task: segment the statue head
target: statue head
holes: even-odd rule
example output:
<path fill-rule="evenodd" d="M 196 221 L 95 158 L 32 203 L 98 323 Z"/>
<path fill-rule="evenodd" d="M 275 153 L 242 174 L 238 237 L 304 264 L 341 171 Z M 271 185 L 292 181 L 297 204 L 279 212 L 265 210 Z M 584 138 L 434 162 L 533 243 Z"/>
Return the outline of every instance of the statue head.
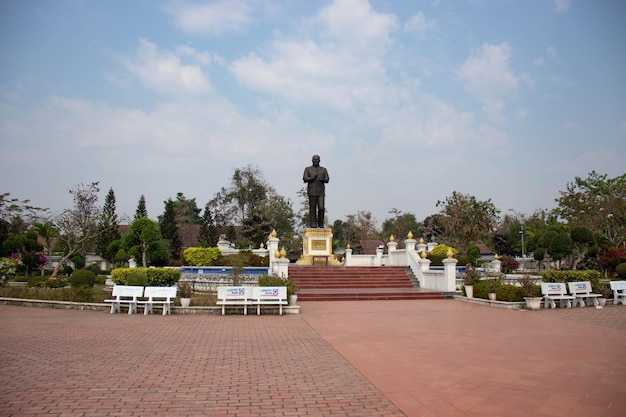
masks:
<path fill-rule="evenodd" d="M 319 155 L 314 155 L 312 158 L 312 162 L 314 166 L 319 166 L 320 160 L 320 159 Z"/>

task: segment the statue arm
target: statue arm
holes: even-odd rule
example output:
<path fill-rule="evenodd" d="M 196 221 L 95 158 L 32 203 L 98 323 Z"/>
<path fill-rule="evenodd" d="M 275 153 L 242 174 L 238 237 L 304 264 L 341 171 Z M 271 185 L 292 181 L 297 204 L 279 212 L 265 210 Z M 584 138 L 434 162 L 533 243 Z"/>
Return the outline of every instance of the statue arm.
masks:
<path fill-rule="evenodd" d="M 312 175 L 310 170 L 308 168 L 304 170 L 303 179 L 304 182 L 308 183 L 314 180 L 315 179 L 315 175 Z"/>
<path fill-rule="evenodd" d="M 321 177 L 321 182 L 326 183 L 330 182 L 329 181 L 329 177 L 328 172 L 324 167 L 322 178 Z"/>

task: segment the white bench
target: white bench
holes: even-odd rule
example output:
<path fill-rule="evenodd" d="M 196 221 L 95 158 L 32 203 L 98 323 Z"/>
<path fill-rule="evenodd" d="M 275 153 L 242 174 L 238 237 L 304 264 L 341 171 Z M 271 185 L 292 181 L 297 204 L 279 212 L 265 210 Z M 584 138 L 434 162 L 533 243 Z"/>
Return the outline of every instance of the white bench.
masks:
<path fill-rule="evenodd" d="M 265 306 L 267 305 L 279 307 L 279 314 L 282 315 L 282 306 L 288 304 L 287 299 L 287 288 L 284 286 L 279 286 L 277 287 L 253 287 L 252 303 L 257 306 L 257 315 L 260 315 L 261 306 Z"/>
<path fill-rule="evenodd" d="M 626 281 L 610 281 L 610 287 L 613 292 L 614 300 L 613 302 L 615 306 L 619 303 L 626 305 Z"/>
<path fill-rule="evenodd" d="M 144 305 L 144 315 L 153 314 L 153 305 L 162 306 L 163 310 L 163 315 L 171 314 L 171 306 L 176 298 L 177 290 L 177 286 L 173 286 L 169 287 L 145 287 L 143 296 L 149 299 L 144 301 L 139 301 L 139 303 Z"/>
<path fill-rule="evenodd" d="M 121 312 L 121 304 L 128 304 L 128 314 L 137 313 L 137 309 L 138 297 L 142 297 L 144 289 L 143 286 L 114 285 L 112 295 L 116 299 L 104 300 L 105 303 L 111 303 L 111 314 L 117 312 Z"/>
<path fill-rule="evenodd" d="M 225 315 L 225 310 L 226 306 L 243 306 L 244 315 L 247 315 L 247 306 L 252 304 L 252 287 L 248 286 L 222 286 L 217 288 L 217 300 L 216 304 L 222 306 L 222 315 Z"/>
<path fill-rule="evenodd" d="M 593 301 L 594 306 L 598 306 L 599 304 L 598 298 L 602 296 L 601 294 L 593 293 L 592 290 L 591 283 L 588 281 L 580 281 L 578 282 L 568 282 L 568 286 L 570 294 L 575 297 L 574 305 L 579 304 L 580 307 L 585 307 L 587 302 Z"/>
<path fill-rule="evenodd" d="M 567 308 L 571 308 L 572 302 L 575 298 L 575 297 L 571 295 L 567 295 L 567 286 L 563 283 L 553 283 L 549 282 L 547 283 L 541 283 L 541 287 L 542 293 L 544 297 L 544 308 L 556 308 L 556 304 L 555 301 L 559 301 L 559 306 L 562 307 L 566 306 Z"/>

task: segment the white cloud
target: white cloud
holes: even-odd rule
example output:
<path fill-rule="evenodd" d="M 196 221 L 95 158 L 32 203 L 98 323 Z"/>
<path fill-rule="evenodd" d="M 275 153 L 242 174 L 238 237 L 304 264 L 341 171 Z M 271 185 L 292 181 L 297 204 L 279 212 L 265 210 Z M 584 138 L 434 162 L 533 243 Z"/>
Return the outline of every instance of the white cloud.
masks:
<path fill-rule="evenodd" d="M 519 77 L 513 73 L 509 67 L 509 61 L 512 54 L 511 47 L 504 42 L 497 45 L 485 44 L 472 56 L 465 61 L 458 72 L 458 74 L 464 83 L 467 91 L 480 97 L 492 97 L 507 93 L 517 88 L 520 82 Z"/>
<path fill-rule="evenodd" d="M 517 75 L 509 68 L 509 62 L 512 55 L 511 46 L 504 42 L 496 45 L 485 44 L 464 62 L 456 73 L 464 85 L 465 90 L 479 99 L 483 104 L 483 110 L 487 116 L 494 120 L 501 121 L 506 104 L 503 97 L 518 89 L 521 82 L 532 83 L 531 79 L 525 75 Z"/>
<path fill-rule="evenodd" d="M 418 12 L 418 13 L 410 17 L 407 21 L 404 26 L 404 30 L 408 32 L 418 32 L 422 34 L 429 31 L 434 29 L 436 26 L 436 20 L 434 19 L 428 20 L 422 12 Z"/>
<path fill-rule="evenodd" d="M 220 1 L 203 4 L 194 4 L 186 2 L 172 2 L 166 9 L 173 17 L 175 25 L 187 33 L 200 35 L 205 34 L 218 35 L 226 33 L 239 32 L 245 32 L 248 27 L 252 22 L 252 16 L 254 9 L 249 2 L 241 0 L 222 0 Z"/>
<path fill-rule="evenodd" d="M 558 12 L 565 12 L 569 10 L 570 4 L 570 0 L 554 0 L 555 6 L 555 10 Z"/>
<path fill-rule="evenodd" d="M 195 60 L 203 64 L 211 62 L 210 55 L 198 52 L 187 46 L 181 47 L 177 50 L 178 54 L 173 52 L 160 51 L 155 44 L 140 38 L 136 59 L 127 59 L 124 63 L 126 69 L 138 77 L 145 86 L 162 94 L 172 95 L 208 93 L 211 89 L 211 84 L 208 78 L 203 72 L 200 65 L 183 64 L 179 55 L 190 56 Z"/>
<path fill-rule="evenodd" d="M 320 25 L 319 36 L 321 40 L 309 39 L 300 40 L 279 38 L 270 43 L 263 56 L 253 52 L 233 62 L 231 68 L 234 75 L 247 87 L 279 96 L 291 102 L 304 103 L 317 103 L 344 111 L 352 110 L 355 106 L 381 102 L 386 94 L 386 72 L 383 63 L 383 57 L 391 43 L 390 32 L 396 28 L 395 16 L 374 12 L 367 1 L 357 0 L 338 0 L 322 10 L 312 23 Z"/>

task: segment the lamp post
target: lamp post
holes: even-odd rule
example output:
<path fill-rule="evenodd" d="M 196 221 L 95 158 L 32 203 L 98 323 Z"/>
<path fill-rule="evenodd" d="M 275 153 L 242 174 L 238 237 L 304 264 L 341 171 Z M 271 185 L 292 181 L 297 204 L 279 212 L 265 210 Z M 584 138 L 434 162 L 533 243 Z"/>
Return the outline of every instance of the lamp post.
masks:
<path fill-rule="evenodd" d="M 521 227 L 521 231 L 520 229 L 519 233 L 521 236 L 521 246 L 522 258 L 525 258 L 524 249 L 524 226 L 522 223 Z"/>

